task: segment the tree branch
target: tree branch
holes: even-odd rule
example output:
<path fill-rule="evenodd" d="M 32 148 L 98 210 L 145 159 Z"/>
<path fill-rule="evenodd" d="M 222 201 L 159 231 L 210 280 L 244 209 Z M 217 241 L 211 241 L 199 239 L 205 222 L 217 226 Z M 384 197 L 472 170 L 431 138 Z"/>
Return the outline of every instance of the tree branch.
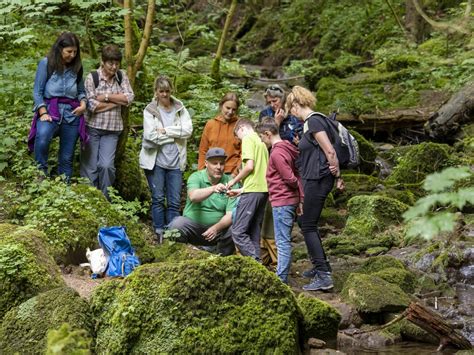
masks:
<path fill-rule="evenodd" d="M 464 34 L 468 34 L 471 32 L 464 26 L 455 24 L 451 22 L 447 22 L 445 23 L 436 21 L 431 19 L 424 11 L 417 0 L 412 0 L 416 10 L 424 20 L 434 28 L 440 30 L 449 34 L 460 33 Z M 468 5 L 466 9 L 469 8 L 472 0 L 469 0 Z"/>

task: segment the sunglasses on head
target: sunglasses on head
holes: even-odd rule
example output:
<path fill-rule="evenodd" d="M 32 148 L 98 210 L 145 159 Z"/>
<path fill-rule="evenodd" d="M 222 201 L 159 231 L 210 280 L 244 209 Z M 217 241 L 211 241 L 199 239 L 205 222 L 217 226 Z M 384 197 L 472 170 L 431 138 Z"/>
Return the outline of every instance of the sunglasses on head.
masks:
<path fill-rule="evenodd" d="M 266 90 L 267 91 L 271 90 L 274 91 L 278 91 L 282 93 L 283 93 L 283 91 L 279 86 L 271 85 L 272 86 L 268 86 Z"/>

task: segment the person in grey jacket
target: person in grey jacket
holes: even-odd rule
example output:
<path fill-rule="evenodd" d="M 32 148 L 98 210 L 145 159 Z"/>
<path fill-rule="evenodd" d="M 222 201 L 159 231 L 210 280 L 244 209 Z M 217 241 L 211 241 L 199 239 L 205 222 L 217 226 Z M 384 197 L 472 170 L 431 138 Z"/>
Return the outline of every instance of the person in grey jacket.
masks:
<path fill-rule="evenodd" d="M 168 77 L 159 75 L 155 81 L 155 97 L 147 106 L 144 111 L 144 128 L 142 146 L 139 159 L 140 167 L 144 169 L 152 196 L 152 212 L 153 226 L 156 234 L 161 239 L 164 230 L 171 221 L 179 215 L 181 197 L 182 177 L 187 162 L 186 151 L 187 139 L 191 136 L 193 129 L 191 118 L 189 113 L 180 100 L 171 96 L 172 84 Z"/>

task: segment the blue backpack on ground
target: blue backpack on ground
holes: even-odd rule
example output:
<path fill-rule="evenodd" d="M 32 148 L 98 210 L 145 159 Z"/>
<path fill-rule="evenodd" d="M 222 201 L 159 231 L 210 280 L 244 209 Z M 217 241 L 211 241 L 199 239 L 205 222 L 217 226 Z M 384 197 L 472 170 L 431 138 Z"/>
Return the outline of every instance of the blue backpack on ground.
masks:
<path fill-rule="evenodd" d="M 124 277 L 131 273 L 136 267 L 141 264 L 132 247 L 124 226 L 114 226 L 112 227 L 104 227 L 99 229 L 98 236 L 98 241 L 101 247 L 109 257 L 108 265 L 106 271 L 106 276 L 113 277 Z"/>

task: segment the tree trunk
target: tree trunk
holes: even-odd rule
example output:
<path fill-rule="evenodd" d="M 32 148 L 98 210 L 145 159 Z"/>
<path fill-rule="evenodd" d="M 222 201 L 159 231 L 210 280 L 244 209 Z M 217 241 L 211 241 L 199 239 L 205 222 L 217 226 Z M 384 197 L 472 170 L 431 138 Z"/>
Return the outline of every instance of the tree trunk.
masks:
<path fill-rule="evenodd" d="M 237 0 L 232 0 L 225 22 L 223 30 L 220 39 L 218 47 L 215 58 L 212 64 L 211 71 L 211 76 L 217 84 L 221 81 L 220 72 L 220 64 L 227 34 L 229 28 L 237 6 Z"/>
<path fill-rule="evenodd" d="M 406 312 L 406 319 L 428 332 L 436 336 L 440 341 L 440 345 L 437 351 L 441 351 L 446 345 L 451 344 L 460 349 L 464 349 L 468 350 L 473 348 L 471 344 L 464 336 L 454 329 L 446 322 L 445 322 L 441 316 L 418 303 L 412 302 Z"/>
<path fill-rule="evenodd" d="M 133 0 L 125 0 L 123 6 L 125 10 L 128 10 L 124 17 L 125 59 L 127 70 L 127 75 L 130 81 L 132 88 L 135 92 L 136 76 L 137 72 L 141 68 L 150 40 L 155 13 L 155 0 L 148 0 L 148 5 L 145 23 L 143 33 L 138 51 L 134 56 L 133 51 Z M 116 161 L 120 162 L 124 153 L 128 137 L 129 127 L 129 109 L 124 107 L 122 108 L 122 116 L 124 128 L 120 136 L 116 152 Z"/>
<path fill-rule="evenodd" d="M 431 116 L 425 126 L 425 130 L 431 138 L 443 140 L 449 139 L 460 127 L 463 123 L 474 120 L 474 81 L 472 81 L 467 84 L 458 92 L 452 96 L 450 100 Z"/>
<path fill-rule="evenodd" d="M 419 43 L 423 42 L 430 31 L 430 27 L 428 23 L 424 21 L 421 15 L 417 11 L 412 0 L 405 0 L 405 27 L 408 31 L 409 37 L 413 42 Z"/>

